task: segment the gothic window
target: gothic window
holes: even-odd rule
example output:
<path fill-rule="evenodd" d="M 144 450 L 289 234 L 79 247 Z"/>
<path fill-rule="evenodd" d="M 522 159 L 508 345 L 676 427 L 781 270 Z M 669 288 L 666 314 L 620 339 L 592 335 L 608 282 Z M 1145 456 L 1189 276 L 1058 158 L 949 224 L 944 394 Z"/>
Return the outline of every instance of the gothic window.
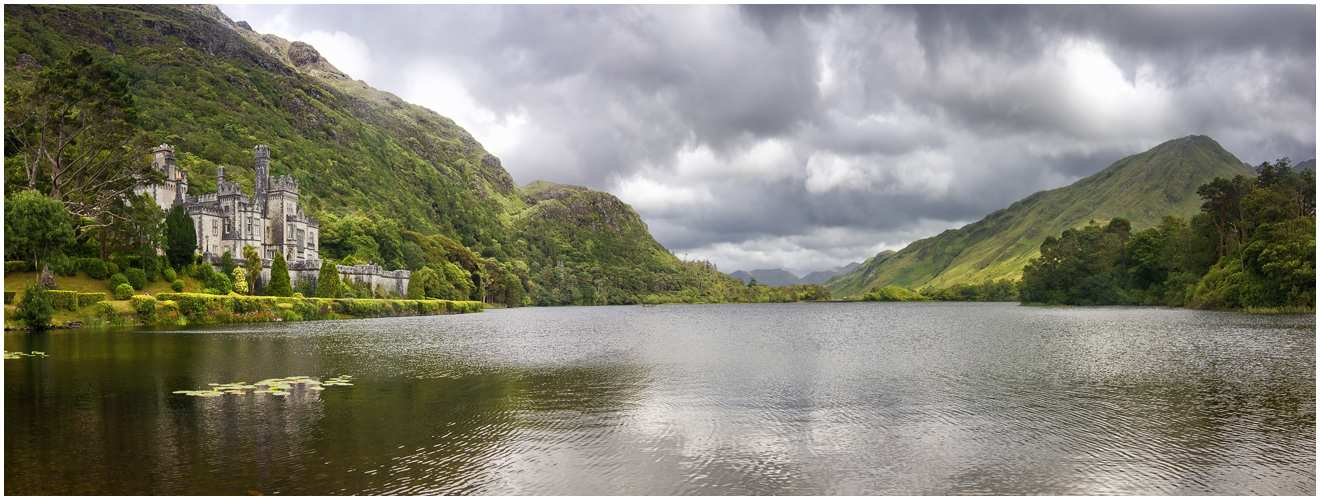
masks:
<path fill-rule="evenodd" d="M 214 220 L 212 225 L 213 227 L 213 235 L 218 235 L 218 221 Z"/>
<path fill-rule="evenodd" d="M 252 218 L 248 216 L 247 221 L 247 229 L 246 233 L 249 238 L 251 237 L 253 233 L 252 228 Z"/>

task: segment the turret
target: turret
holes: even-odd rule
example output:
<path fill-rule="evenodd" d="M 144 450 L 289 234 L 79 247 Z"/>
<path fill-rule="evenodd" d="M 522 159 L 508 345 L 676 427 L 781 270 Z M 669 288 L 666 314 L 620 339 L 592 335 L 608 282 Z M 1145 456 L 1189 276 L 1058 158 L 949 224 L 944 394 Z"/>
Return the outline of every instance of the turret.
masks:
<path fill-rule="evenodd" d="M 223 165 L 217 167 L 217 186 L 221 185 L 225 183 L 225 168 Z"/>
<path fill-rule="evenodd" d="M 257 145 L 254 149 L 254 164 L 255 168 L 254 191 L 254 203 L 261 207 L 263 215 L 266 215 L 266 206 L 267 194 L 269 190 L 269 162 L 270 154 L 269 147 L 265 145 Z"/>
<path fill-rule="evenodd" d="M 159 170 L 167 175 L 167 180 L 177 180 L 170 175 L 174 169 L 174 148 L 166 144 L 161 144 L 153 149 L 153 165 Z"/>

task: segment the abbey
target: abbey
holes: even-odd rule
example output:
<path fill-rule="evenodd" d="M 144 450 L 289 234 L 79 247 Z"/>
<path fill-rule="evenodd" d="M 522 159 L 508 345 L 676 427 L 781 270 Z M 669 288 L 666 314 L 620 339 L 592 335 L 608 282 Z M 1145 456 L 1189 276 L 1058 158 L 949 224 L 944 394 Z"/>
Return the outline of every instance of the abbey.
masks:
<path fill-rule="evenodd" d="M 153 167 L 164 174 L 166 179 L 162 184 L 141 186 L 135 189 L 135 193 L 148 193 L 164 211 L 168 211 L 175 205 L 182 205 L 193 221 L 197 234 L 197 251 L 210 261 L 227 251 L 240 258 L 246 245 L 256 247 L 263 259 L 273 259 L 276 253 L 282 254 L 291 265 L 304 261 L 319 261 L 319 222 L 305 215 L 298 201 L 299 189 L 297 181 L 290 176 L 271 178 L 269 171 L 270 152 L 268 146 L 259 145 L 254 148 L 255 188 L 253 197 L 243 194 L 237 182 L 226 182 L 224 166 L 217 167 L 217 193 L 189 197 L 187 172 L 175 166 L 174 147 L 163 144 L 153 149 Z M 318 262 L 312 267 L 320 268 Z"/>
<path fill-rule="evenodd" d="M 167 211 L 179 204 L 192 219 L 197 233 L 197 253 L 202 254 L 203 261 L 216 266 L 226 250 L 238 262 L 243 262 L 243 251 L 246 246 L 258 248 L 263 268 L 258 282 L 263 286 L 270 281 L 270 264 L 277 253 L 284 256 L 292 284 L 307 282 L 313 290 L 323 261 L 319 257 L 319 222 L 305 214 L 299 202 L 299 184 L 290 176 L 271 178 L 269 173 L 270 151 L 268 146 L 259 145 L 254 148 L 254 196 L 243 195 L 238 182 L 226 182 L 224 165 L 217 169 L 217 193 L 189 197 L 187 171 L 175 166 L 174 147 L 162 144 L 153 149 L 153 167 L 164 174 L 165 180 L 160 184 L 137 186 L 133 192 L 149 194 L 161 209 Z M 360 264 L 352 266 L 336 265 L 336 271 L 346 280 L 367 285 L 377 297 L 392 293 L 401 297 L 406 295 L 410 272 L 406 270 L 387 271 L 377 264 Z"/>

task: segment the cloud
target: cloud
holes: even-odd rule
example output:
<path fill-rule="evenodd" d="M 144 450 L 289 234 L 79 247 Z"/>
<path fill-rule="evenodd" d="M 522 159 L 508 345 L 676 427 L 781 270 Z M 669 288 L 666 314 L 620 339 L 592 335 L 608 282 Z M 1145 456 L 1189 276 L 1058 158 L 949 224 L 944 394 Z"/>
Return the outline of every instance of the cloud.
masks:
<path fill-rule="evenodd" d="M 1315 157 L 1315 6 L 744 6 L 481 6 L 248 5 L 220 7 L 259 30 L 313 43 L 329 60 L 356 78 L 452 117 L 498 155 L 518 183 L 542 179 L 610 191 L 638 210 L 658 240 L 679 255 L 714 260 L 725 270 L 782 267 L 804 272 L 844 264 L 972 221 L 1041 189 L 1057 188 L 1172 138 L 1205 133 L 1251 164 L 1288 155 L 1299 161 Z"/>

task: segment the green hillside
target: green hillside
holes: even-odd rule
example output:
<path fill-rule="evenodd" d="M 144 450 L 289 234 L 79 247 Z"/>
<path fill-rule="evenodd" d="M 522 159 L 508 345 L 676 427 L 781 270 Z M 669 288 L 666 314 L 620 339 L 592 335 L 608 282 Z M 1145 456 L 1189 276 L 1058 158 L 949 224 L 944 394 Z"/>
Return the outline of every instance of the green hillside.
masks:
<path fill-rule="evenodd" d="M 442 258 L 463 264 L 479 281 L 472 297 L 518 297 L 523 304 L 634 303 L 644 294 L 693 298 L 714 294 L 710 285 L 729 278 L 701 265 L 681 262 L 653 239 L 635 211 L 610 194 L 575 188 L 564 196 L 547 194 L 548 182 L 519 187 L 496 158 L 453 120 L 352 79 L 333 67 L 312 46 L 254 32 L 244 23 L 235 23 L 213 6 L 127 5 L 5 5 L 5 87 L 18 86 L 73 51 L 83 49 L 128 78 L 143 133 L 143 162 L 149 147 L 165 142 L 176 147 L 177 163 L 189 171 L 190 195 L 216 192 L 216 166 L 227 165 L 227 177 L 253 192 L 252 150 L 258 143 L 271 146 L 271 175 L 292 175 L 299 183 L 306 212 L 321 221 L 322 255 L 337 261 L 346 257 L 414 270 Z M 6 198 L 22 170 L 11 166 L 7 147 Z M 523 290 L 506 294 L 507 276 L 512 274 Z M 434 239 L 433 245 L 417 239 L 417 234 Z M 418 248 L 450 249 L 422 253 Z"/>
<path fill-rule="evenodd" d="M 1158 224 L 1163 215 L 1176 215 L 1188 218 L 1197 213 L 1202 202 L 1196 194 L 1197 187 L 1217 177 L 1231 178 L 1236 175 L 1254 175 L 1240 160 L 1207 136 L 1190 136 L 1168 141 L 1146 152 L 1121 159 L 1103 170 L 1065 187 L 1035 193 L 972 224 L 912 243 L 898 252 L 882 252 L 851 272 L 831 279 L 827 285 L 836 296 L 857 296 L 876 286 L 896 285 L 911 288 L 930 286 L 942 287 L 956 283 L 977 283 L 1003 278 L 1018 278 L 1029 260 L 1039 255 L 1039 245 L 1047 236 L 1059 234 L 1062 230 L 1084 226 L 1090 221 L 1106 222 L 1116 216 L 1129 219 L 1135 232 Z"/>

